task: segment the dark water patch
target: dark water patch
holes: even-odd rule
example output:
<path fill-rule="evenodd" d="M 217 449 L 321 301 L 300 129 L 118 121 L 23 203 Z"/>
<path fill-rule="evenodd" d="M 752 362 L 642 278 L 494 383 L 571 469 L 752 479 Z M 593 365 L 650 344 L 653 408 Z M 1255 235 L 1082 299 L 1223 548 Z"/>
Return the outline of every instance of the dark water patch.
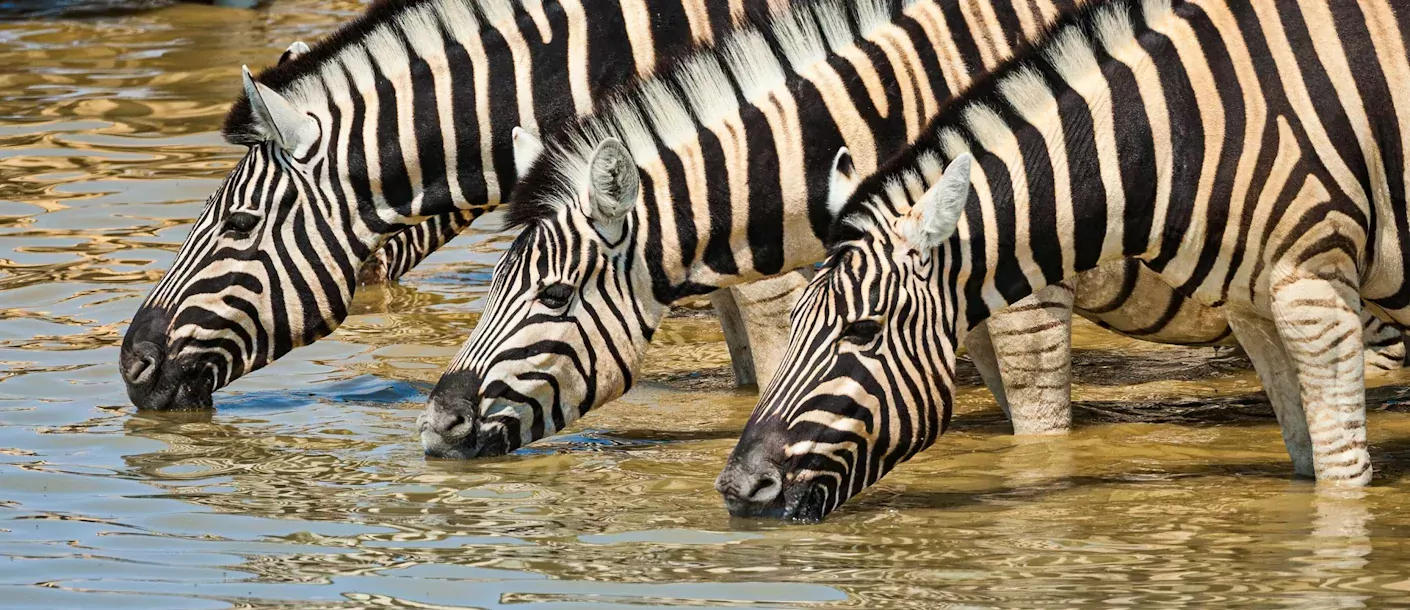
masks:
<path fill-rule="evenodd" d="M 425 401 L 435 384 L 427 382 L 386 379 L 370 375 L 360 375 L 352 378 L 322 383 L 300 389 L 282 390 L 264 390 L 244 392 L 223 392 L 217 407 L 222 412 L 281 410 L 306 406 L 313 402 L 354 403 L 382 404 Z"/>

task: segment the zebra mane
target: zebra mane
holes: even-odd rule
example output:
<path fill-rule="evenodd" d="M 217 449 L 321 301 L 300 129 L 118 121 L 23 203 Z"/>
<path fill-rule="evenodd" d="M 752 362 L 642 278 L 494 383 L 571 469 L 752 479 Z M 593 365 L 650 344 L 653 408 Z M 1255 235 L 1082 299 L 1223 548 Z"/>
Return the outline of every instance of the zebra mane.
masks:
<path fill-rule="evenodd" d="M 389 38 L 405 43 L 413 37 L 431 34 L 440 39 L 447 20 L 453 20 L 456 27 L 465 27 L 463 20 L 448 17 L 451 8 L 465 8 L 475 21 L 472 25 L 478 30 L 488 24 L 513 18 L 524 0 L 377 0 L 360 15 L 313 45 L 309 52 L 260 72 L 255 80 L 286 96 L 306 81 L 316 82 L 324 69 L 335 65 L 346 55 L 356 55 L 349 60 L 368 63 L 366 51 L 381 39 Z M 249 144 L 263 139 L 255 124 L 248 100 L 242 92 L 227 115 L 222 130 L 227 141 L 233 144 Z"/>
<path fill-rule="evenodd" d="M 846 249 L 849 243 L 864 238 L 878 220 L 895 217 L 908 211 L 894 206 L 909 193 L 911 202 L 918 201 L 925 188 L 916 190 L 915 184 L 925 185 L 937 180 L 946 163 L 975 147 L 992 148 L 985 136 L 1024 120 L 1024 114 L 1045 100 L 1032 94 L 1045 84 L 1039 79 L 1060 80 L 1059 65 L 1066 69 L 1082 68 L 1074 65 L 1074 51 L 1085 45 L 1096 50 L 1105 41 L 1133 39 L 1150 29 L 1146 21 L 1147 15 L 1168 15 L 1173 11 L 1172 3 L 1182 4 L 1185 0 L 1096 0 L 1055 21 L 1044 34 L 1018 48 L 1010 61 L 975 79 L 969 88 L 946 101 L 915 143 L 882 164 L 878 170 L 860 183 L 835 219 L 826 239 L 830 253 Z"/>
<path fill-rule="evenodd" d="M 866 35 L 896 20 L 903 9 L 918 0 L 797 0 L 790 3 L 779 2 L 768 8 L 753 7 L 728 33 L 709 44 L 667 60 L 654 74 L 637 77 L 603 96 L 594 113 L 579 117 L 545 139 L 545 152 L 520 179 L 507 207 L 506 228 L 524 227 L 551 217 L 557 209 L 556 201 L 570 200 L 586 186 L 589 161 L 596 145 L 608 137 L 623 141 L 638 164 L 658 159 L 657 142 L 668 148 L 693 138 L 701 125 L 711 125 L 739 110 L 740 100 L 755 101 L 789 82 L 789 69 L 795 74 L 827 60 L 829 55 L 860 43 Z"/>

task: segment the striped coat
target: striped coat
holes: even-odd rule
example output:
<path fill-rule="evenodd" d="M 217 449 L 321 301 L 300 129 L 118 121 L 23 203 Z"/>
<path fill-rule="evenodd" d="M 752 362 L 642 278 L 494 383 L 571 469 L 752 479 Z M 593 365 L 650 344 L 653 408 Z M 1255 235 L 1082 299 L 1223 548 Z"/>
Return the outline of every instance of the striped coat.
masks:
<path fill-rule="evenodd" d="M 1372 478 L 1365 433 L 1361 310 L 1402 325 L 1410 321 L 1410 285 L 1405 275 L 1410 224 L 1405 199 L 1410 90 L 1405 89 L 1410 10 L 1387 0 L 1328 3 L 1316 0 L 1104 2 L 1074 18 L 1032 52 L 994 73 L 941 113 L 921 141 L 856 190 L 830 235 L 832 255 L 796 307 L 788 363 L 765 393 L 718 484 L 733 513 L 818 519 L 935 440 L 950 420 L 955 350 L 967 331 L 1009 304 L 1107 261 L 1141 258 L 1167 282 L 1206 304 L 1224 307 L 1234 334 L 1248 351 L 1277 413 L 1295 470 L 1328 485 L 1361 486 Z"/>
<path fill-rule="evenodd" d="M 224 129 L 227 140 L 250 148 L 213 196 L 169 270 L 138 311 L 125 337 L 119 363 L 132 401 L 142 409 L 209 407 L 214 390 L 332 332 L 345 319 L 359 274 L 390 238 L 397 241 L 381 260 L 398 260 L 394 275 L 472 220 L 499 204 L 515 182 L 514 129 L 548 130 L 593 107 L 596 94 L 653 69 L 667 55 L 711 40 L 763 0 L 528 0 L 382 0 L 325 40 L 255 77 L 245 75 L 243 96 L 230 111 Z"/>

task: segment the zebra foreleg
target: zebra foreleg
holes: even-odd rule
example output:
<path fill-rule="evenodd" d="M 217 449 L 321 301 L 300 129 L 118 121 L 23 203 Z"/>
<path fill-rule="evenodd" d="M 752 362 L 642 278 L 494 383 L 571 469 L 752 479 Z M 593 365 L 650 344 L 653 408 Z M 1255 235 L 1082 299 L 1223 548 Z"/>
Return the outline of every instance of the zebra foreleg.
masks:
<path fill-rule="evenodd" d="M 986 387 L 993 395 L 1006 418 L 1012 418 L 1002 376 L 993 344 L 989 335 L 987 321 L 978 325 L 967 334 L 965 341 L 965 345 L 968 356 L 978 371 Z"/>
<path fill-rule="evenodd" d="M 1066 282 L 1047 287 L 990 317 L 986 325 L 1003 384 L 1015 435 L 1068 433 L 1071 426 L 1070 383 L 1071 343 L 1071 321 L 1074 291 Z"/>
<path fill-rule="evenodd" d="M 1272 278 L 1270 291 L 1273 319 L 1284 347 L 1297 369 L 1301 396 L 1312 444 L 1313 466 L 1319 483 L 1357 487 L 1367 485 L 1373 475 L 1366 442 L 1364 363 L 1360 296 L 1355 286 L 1344 278 L 1354 277 L 1354 265 L 1348 263 L 1323 265 L 1311 272 L 1296 268 Z"/>
<path fill-rule="evenodd" d="M 1264 318 L 1229 309 L 1226 316 L 1236 338 L 1249 357 L 1278 419 L 1287 451 L 1297 474 L 1309 477 L 1315 476 L 1312 444 L 1301 399 L 1297 372 L 1293 361 L 1284 348 L 1283 342 L 1274 323 Z"/>
<path fill-rule="evenodd" d="M 733 293 L 730 288 L 722 288 L 710 294 L 710 299 L 719 319 L 729 353 L 737 388 L 757 384 L 757 376 L 754 366 L 754 358 L 750 348 L 748 333 L 743 317 Z"/>
<path fill-rule="evenodd" d="M 805 288 L 813 270 L 810 266 L 775 277 L 766 278 L 718 291 L 710 296 L 719 313 L 733 360 L 739 352 L 746 352 L 752 356 L 752 368 L 754 380 L 761 389 L 767 387 L 778 367 L 788 346 L 789 332 L 789 313 Z M 731 317 L 720 309 L 724 298 L 732 300 L 733 304 L 723 304 L 728 309 L 734 309 L 744 331 L 730 327 Z M 739 385 L 748 385 L 740 376 L 742 366 L 737 362 L 734 367 Z M 747 347 L 739 347 L 731 342 L 747 337 Z"/>

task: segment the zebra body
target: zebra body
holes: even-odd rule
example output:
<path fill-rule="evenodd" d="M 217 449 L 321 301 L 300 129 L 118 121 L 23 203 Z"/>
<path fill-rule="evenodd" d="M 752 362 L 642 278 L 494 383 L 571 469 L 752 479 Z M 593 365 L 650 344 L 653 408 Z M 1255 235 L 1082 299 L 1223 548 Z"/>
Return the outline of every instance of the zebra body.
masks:
<path fill-rule="evenodd" d="M 966 332 L 1008 305 L 1102 263 L 1137 257 L 1182 292 L 1223 310 L 1269 393 L 1297 473 L 1315 476 L 1320 485 L 1364 486 L 1372 477 L 1365 434 L 1361 304 L 1401 326 L 1410 321 L 1410 285 L 1405 280 L 1407 134 L 1398 117 L 1410 116 L 1405 9 L 1386 0 L 1328 3 L 1311 0 L 1145 0 L 1139 3 L 1107 2 L 1072 19 L 1031 53 L 992 74 L 943 111 L 921 142 L 858 188 L 830 234 L 832 254 L 795 309 L 790 351 L 716 484 L 733 512 L 810 519 L 821 517 L 935 440 L 948 424 L 953 398 L 954 353 Z"/>
<path fill-rule="evenodd" d="M 280 64 L 245 82 L 245 95 L 233 107 L 224 125 L 227 140 L 250 148 L 211 199 L 170 269 L 143 304 L 124 339 L 120 366 L 134 404 L 144 408 L 209 407 L 213 390 L 333 331 L 344 318 L 360 274 L 397 275 L 501 201 L 515 181 L 513 129 L 548 130 L 593 107 L 594 96 L 631 78 L 652 71 L 663 57 L 709 41 L 750 10 L 763 10 L 767 0 L 708 3 L 697 0 L 383 0 L 372 5 L 361 17 L 313 47 L 293 46 Z"/>

